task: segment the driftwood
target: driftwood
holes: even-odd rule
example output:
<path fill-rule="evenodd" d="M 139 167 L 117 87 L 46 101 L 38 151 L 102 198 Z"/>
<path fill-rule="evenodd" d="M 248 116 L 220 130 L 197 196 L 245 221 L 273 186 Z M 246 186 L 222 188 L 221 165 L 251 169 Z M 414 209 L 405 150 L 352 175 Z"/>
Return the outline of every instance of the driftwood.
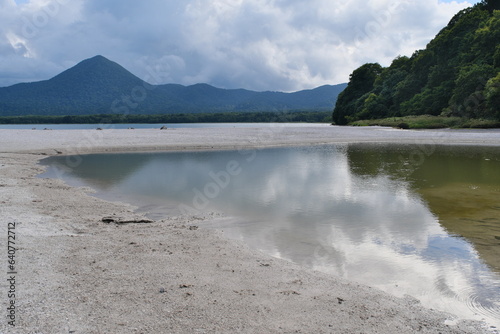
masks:
<path fill-rule="evenodd" d="M 118 217 L 110 216 L 108 217 L 103 217 L 102 220 L 105 223 L 113 223 L 121 225 L 122 224 L 138 224 L 149 223 L 153 223 L 154 221 L 147 219 L 143 218 L 123 217 Z"/>

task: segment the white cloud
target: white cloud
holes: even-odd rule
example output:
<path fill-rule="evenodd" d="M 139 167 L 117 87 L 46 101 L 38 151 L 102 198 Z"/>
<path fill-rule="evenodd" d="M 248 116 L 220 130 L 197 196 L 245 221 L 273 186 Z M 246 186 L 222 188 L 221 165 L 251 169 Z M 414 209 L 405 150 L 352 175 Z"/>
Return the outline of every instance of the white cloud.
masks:
<path fill-rule="evenodd" d="M 443 3 L 436 0 L 358 0 L 342 1 L 320 0 L 301 1 L 269 0 L 219 0 L 215 1 L 189 0 L 184 1 L 164 0 L 135 1 L 125 0 L 38 0 L 24 1 L 0 0 L 0 86 L 26 81 L 46 79 L 86 58 L 101 54 L 119 63 L 141 78 L 152 78 L 151 69 L 155 69 L 155 80 L 149 82 L 192 84 L 199 82 L 206 82 L 220 87 L 291 91 L 327 84 L 346 82 L 350 73 L 364 62 L 379 62 L 386 66 L 396 56 L 402 54 L 409 55 L 415 50 L 423 47 L 449 20 L 454 14 L 469 5 L 466 1 Z"/>

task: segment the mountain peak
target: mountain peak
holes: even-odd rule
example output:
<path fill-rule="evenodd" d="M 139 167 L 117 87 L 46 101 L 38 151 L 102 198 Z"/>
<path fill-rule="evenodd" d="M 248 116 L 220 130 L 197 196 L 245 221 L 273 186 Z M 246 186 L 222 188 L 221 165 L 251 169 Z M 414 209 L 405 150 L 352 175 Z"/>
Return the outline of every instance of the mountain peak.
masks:
<path fill-rule="evenodd" d="M 85 59 L 81 61 L 76 65 L 74 66 L 94 64 L 108 64 L 108 65 L 112 64 L 116 64 L 116 63 L 112 61 L 101 55 L 96 55 L 96 56 L 86 59 Z"/>
<path fill-rule="evenodd" d="M 110 61 L 107 58 L 101 55 L 96 55 L 96 56 L 86 59 L 89 60 L 105 60 Z"/>
<path fill-rule="evenodd" d="M 54 83 L 65 83 L 70 82 L 74 85 L 83 88 L 92 84 L 94 89 L 99 87 L 108 88 L 115 86 L 122 86 L 125 84 L 132 86 L 147 84 L 117 63 L 110 60 L 101 55 L 98 55 L 91 58 L 86 59 L 49 80 Z"/>

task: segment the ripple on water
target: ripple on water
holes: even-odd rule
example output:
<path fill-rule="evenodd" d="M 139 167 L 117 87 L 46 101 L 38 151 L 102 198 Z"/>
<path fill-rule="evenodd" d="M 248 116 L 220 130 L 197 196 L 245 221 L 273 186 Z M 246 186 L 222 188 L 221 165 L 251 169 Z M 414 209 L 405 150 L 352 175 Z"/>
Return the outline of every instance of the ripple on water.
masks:
<path fill-rule="evenodd" d="M 496 328 L 500 327 L 500 302 L 499 295 L 498 291 L 490 291 L 490 295 L 486 295 L 483 291 L 483 294 L 478 293 L 477 289 L 471 287 L 460 290 L 457 294 L 457 298 L 466 305 L 468 309 L 472 311 L 476 315 L 480 317 L 480 319 L 485 321 L 492 325 L 496 326 Z"/>

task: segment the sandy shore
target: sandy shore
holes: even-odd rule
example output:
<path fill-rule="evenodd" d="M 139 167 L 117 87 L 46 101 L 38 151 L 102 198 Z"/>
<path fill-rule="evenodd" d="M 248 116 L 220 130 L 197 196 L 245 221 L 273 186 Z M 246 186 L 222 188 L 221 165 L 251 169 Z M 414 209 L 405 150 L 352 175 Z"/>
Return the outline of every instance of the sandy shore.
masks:
<path fill-rule="evenodd" d="M 231 149 L 286 145 L 361 142 L 394 142 L 398 143 L 500 145 L 500 131 L 406 131 L 378 128 L 345 128 L 318 126 L 312 127 L 254 129 L 250 128 L 141 130 L 70 130 L 66 131 L 0 130 L 0 158 L 1 246 L 4 251 L 3 268 L 7 267 L 7 228 L 15 223 L 16 260 L 15 305 L 15 328 L 7 323 L 9 277 L 4 269 L 1 287 L 3 314 L 0 333 L 443 333 L 487 333 L 485 325 L 456 319 L 451 315 L 423 308 L 417 301 L 411 298 L 398 299 L 375 289 L 345 281 L 328 275 L 303 269 L 291 263 L 264 255 L 232 240 L 227 240 L 217 231 L 196 228 L 207 220 L 220 219 L 215 214 L 202 217 L 175 216 L 148 224 L 105 224 L 100 220 L 106 216 L 134 216 L 134 207 L 121 203 L 110 203 L 90 196 L 87 189 L 69 187 L 59 180 L 35 178 L 44 169 L 36 163 L 48 155 L 99 152 L 159 150 Z"/>

